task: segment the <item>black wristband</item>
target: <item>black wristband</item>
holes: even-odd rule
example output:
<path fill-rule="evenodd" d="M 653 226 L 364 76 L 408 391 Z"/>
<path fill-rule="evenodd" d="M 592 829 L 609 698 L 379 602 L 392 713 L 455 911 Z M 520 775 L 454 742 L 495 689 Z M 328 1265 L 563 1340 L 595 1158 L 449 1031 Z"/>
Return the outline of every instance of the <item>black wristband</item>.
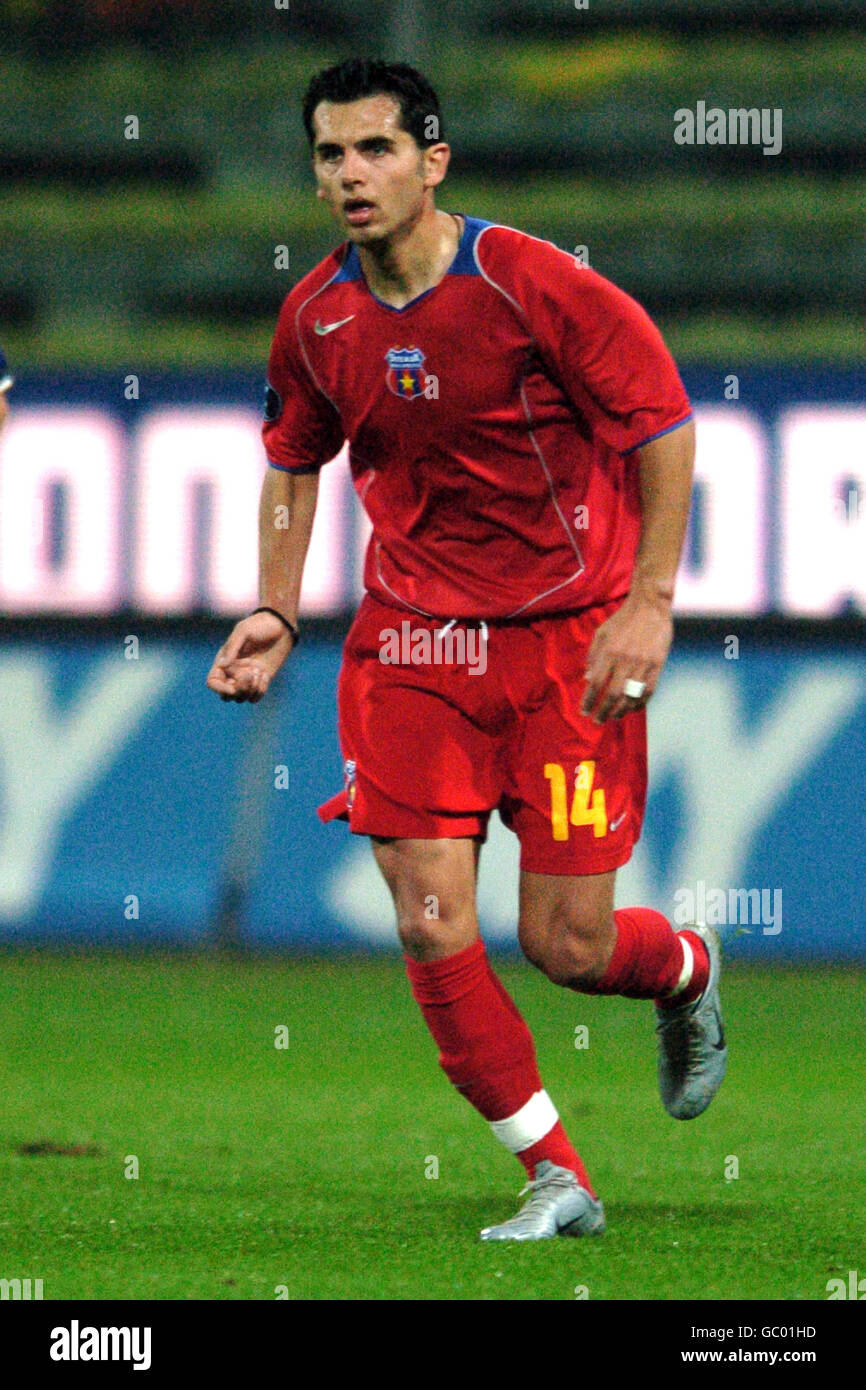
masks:
<path fill-rule="evenodd" d="M 293 650 L 300 640 L 300 634 L 298 628 L 291 623 L 280 613 L 276 610 L 267 606 L 261 606 L 254 610 L 253 614 L 261 612 L 267 612 L 278 618 L 284 625 L 292 636 L 293 642 Z"/>

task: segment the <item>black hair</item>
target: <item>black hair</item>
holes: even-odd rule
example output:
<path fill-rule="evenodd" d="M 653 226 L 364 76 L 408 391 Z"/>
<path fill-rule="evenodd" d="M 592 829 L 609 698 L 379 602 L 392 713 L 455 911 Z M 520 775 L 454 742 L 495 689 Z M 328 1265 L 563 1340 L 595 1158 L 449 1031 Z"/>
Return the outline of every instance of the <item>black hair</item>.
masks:
<path fill-rule="evenodd" d="M 412 135 L 419 147 L 424 148 L 445 138 L 439 100 L 432 86 L 422 74 L 408 64 L 384 62 L 380 60 L 352 58 L 319 72 L 310 82 L 303 100 L 303 120 L 311 148 L 314 142 L 313 113 L 319 102 L 347 103 L 369 96 L 383 94 L 393 96 L 399 104 L 402 128 Z"/>

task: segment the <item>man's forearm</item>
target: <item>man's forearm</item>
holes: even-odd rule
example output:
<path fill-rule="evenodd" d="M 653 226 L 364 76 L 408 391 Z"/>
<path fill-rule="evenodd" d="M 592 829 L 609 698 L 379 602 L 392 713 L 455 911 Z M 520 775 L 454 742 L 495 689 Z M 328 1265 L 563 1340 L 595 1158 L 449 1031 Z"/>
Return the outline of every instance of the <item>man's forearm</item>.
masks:
<path fill-rule="evenodd" d="M 259 513 L 259 581 L 260 603 L 278 611 L 293 624 L 297 623 L 302 577 L 315 515 L 318 487 L 318 474 L 294 474 L 269 466 L 263 482 Z"/>
<path fill-rule="evenodd" d="M 639 452 L 640 486 L 642 506 L 642 533 L 630 592 L 657 605 L 670 607 L 689 517 L 695 452 L 695 431 L 693 421 L 689 422 L 644 446 Z"/>

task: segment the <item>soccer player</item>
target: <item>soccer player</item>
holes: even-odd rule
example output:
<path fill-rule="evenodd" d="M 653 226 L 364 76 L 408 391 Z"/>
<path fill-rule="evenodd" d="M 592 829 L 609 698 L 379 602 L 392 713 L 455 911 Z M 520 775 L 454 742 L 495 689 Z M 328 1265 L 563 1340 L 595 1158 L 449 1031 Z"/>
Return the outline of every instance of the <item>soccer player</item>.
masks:
<path fill-rule="evenodd" d="M 2 349 L 0 349 L 0 430 L 8 416 L 8 409 L 7 392 L 15 382 L 9 371 Z"/>
<path fill-rule="evenodd" d="M 694 438 L 689 401 L 660 335 L 642 309 L 618 288 L 555 246 L 512 228 L 437 208 L 434 197 L 450 163 L 438 100 L 426 79 L 408 65 L 352 60 L 316 75 L 302 106 L 318 190 L 346 240 L 288 293 L 271 350 L 263 437 L 269 462 L 260 509 L 261 607 L 236 625 L 212 666 L 207 685 L 228 701 L 259 700 L 295 644 L 302 572 L 315 510 L 319 469 L 348 441 L 353 482 L 374 527 L 365 563 L 365 595 L 345 644 L 337 698 L 346 788 L 320 814 L 348 817 L 352 832 L 367 836 L 393 896 L 410 985 L 449 1078 L 526 1168 L 530 1196 L 515 1216 L 480 1233 L 487 1241 L 601 1233 L 604 1208 L 541 1080 L 530 1030 L 489 965 L 476 917 L 476 872 L 490 813 L 496 808 L 521 845 L 518 938 L 525 956 L 553 982 L 573 990 L 656 1001 L 661 1099 L 671 1115 L 686 1120 L 704 1111 L 721 1083 L 727 1058 L 717 998 L 720 958 L 717 935 L 700 923 L 678 932 L 658 910 L 614 907 L 614 879 L 639 836 L 646 795 L 646 709 L 671 646 L 674 584 L 690 507 Z"/>

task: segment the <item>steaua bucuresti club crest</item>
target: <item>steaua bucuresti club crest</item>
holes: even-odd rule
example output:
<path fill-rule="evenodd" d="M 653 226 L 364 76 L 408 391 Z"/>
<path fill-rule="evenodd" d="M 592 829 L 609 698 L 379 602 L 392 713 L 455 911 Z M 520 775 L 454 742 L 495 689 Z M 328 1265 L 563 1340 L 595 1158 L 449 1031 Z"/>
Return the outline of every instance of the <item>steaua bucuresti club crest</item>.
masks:
<path fill-rule="evenodd" d="M 355 799 L 356 789 L 356 762 L 350 759 L 345 761 L 344 770 L 344 777 L 347 807 L 350 813 Z"/>
<path fill-rule="evenodd" d="M 393 348 L 386 353 L 389 369 L 386 376 L 387 385 L 394 394 L 407 399 L 415 398 L 424 394 L 428 379 L 424 366 L 425 354 L 418 348 Z"/>

